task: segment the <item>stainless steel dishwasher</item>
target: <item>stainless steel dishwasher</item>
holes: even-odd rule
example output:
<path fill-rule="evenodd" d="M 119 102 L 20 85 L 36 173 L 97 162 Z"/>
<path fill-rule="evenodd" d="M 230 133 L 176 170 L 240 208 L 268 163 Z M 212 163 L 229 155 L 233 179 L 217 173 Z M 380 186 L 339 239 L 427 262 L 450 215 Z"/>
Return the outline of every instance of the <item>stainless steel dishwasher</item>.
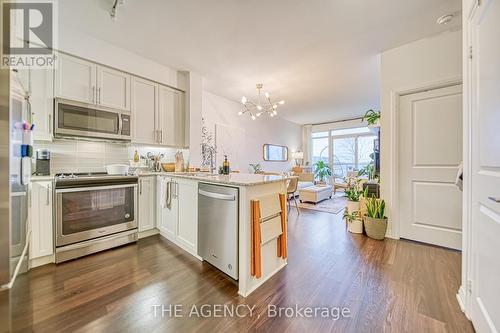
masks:
<path fill-rule="evenodd" d="M 206 261 L 210 263 L 234 279 L 238 280 L 238 224 L 239 220 L 238 215 L 238 189 L 236 188 L 200 183 L 198 193 L 198 247 L 199 255 Z"/>

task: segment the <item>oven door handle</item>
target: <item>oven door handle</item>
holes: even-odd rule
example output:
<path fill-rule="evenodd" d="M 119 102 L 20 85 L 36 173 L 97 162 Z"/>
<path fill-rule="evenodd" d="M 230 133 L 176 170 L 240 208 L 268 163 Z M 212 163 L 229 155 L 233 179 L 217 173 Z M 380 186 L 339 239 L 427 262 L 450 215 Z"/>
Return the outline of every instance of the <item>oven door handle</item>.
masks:
<path fill-rule="evenodd" d="M 60 189 L 56 189 L 55 193 L 61 193 L 80 192 L 84 191 L 105 190 L 115 189 L 126 188 L 131 188 L 129 187 L 137 188 L 139 184 L 125 184 L 121 185 L 114 185 L 98 186 L 80 187 L 68 188 Z"/>

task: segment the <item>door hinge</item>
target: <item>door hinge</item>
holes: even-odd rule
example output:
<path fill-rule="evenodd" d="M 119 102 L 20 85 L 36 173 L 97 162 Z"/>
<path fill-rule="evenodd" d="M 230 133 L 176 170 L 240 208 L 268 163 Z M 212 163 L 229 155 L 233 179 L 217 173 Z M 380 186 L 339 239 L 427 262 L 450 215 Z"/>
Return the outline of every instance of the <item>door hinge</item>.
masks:
<path fill-rule="evenodd" d="M 472 59 L 473 57 L 473 50 L 472 46 L 469 46 L 469 59 Z"/>
<path fill-rule="evenodd" d="M 472 293 L 472 280 L 468 279 L 470 280 L 467 280 L 467 284 L 466 288 L 468 293 Z"/>

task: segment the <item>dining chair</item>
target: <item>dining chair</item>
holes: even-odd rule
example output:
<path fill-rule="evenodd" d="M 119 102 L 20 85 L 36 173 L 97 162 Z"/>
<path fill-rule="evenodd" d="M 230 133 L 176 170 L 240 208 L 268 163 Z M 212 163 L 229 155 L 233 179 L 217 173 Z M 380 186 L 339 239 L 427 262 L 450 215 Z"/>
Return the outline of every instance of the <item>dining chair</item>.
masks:
<path fill-rule="evenodd" d="M 297 191 L 299 177 L 294 176 L 289 180 L 287 188 L 288 210 L 289 211 L 290 211 L 291 205 L 291 199 L 293 198 L 298 215 L 300 213 L 297 201 L 295 196 L 295 192 Z"/>

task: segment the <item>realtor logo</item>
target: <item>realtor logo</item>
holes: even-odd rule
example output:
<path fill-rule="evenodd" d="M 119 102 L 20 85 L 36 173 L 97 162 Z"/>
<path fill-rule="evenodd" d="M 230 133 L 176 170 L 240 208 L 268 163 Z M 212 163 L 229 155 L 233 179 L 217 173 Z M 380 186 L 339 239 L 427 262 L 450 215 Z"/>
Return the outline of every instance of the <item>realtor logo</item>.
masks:
<path fill-rule="evenodd" d="M 45 68 L 54 66 L 55 33 L 56 29 L 55 21 L 57 14 L 55 10 L 55 2 L 51 1 L 31 1 L 2 2 L 2 56 L 1 63 L 2 67 L 12 67 L 14 68 L 31 67 Z"/>

